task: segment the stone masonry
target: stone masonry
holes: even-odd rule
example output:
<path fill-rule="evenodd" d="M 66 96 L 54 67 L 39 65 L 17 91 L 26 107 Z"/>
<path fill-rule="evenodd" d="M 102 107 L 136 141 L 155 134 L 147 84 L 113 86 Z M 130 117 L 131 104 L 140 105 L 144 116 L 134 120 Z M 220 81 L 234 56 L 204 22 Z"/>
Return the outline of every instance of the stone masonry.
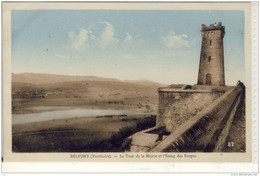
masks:
<path fill-rule="evenodd" d="M 157 126 L 165 126 L 166 131 L 172 132 L 172 133 L 203 109 L 222 95 L 224 91 L 201 90 L 194 90 L 193 87 L 191 89 L 185 90 L 168 87 L 169 88 L 161 88 L 158 90 L 159 94 L 159 106 L 157 116 L 157 120 L 156 122 Z"/>
<path fill-rule="evenodd" d="M 208 27 L 206 27 L 203 23 L 201 27 L 202 42 L 200 60 L 198 79 L 197 84 L 200 85 L 204 85 L 223 86 L 225 85 L 224 64 L 224 59 L 223 40 L 225 32 L 225 28 L 222 24 L 220 21 L 216 27 L 212 24 Z"/>

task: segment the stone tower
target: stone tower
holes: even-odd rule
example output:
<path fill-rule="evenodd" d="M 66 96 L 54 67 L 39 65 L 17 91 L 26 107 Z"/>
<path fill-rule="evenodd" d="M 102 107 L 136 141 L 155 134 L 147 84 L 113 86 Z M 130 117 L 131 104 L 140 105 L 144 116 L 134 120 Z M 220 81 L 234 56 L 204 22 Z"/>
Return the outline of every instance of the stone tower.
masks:
<path fill-rule="evenodd" d="M 212 24 L 208 27 L 203 24 L 202 24 L 201 28 L 202 42 L 200 60 L 199 71 L 198 76 L 198 80 L 197 84 L 199 85 L 203 85 L 224 86 L 225 84 L 224 63 L 223 39 L 225 32 L 225 27 L 221 25 L 223 24 L 220 22 L 215 26 Z"/>

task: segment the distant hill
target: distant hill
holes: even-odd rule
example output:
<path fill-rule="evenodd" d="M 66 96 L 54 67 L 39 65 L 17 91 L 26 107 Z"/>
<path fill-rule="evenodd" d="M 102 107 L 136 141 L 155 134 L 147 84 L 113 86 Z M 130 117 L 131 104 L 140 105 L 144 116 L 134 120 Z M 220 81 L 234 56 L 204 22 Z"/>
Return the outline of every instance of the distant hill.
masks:
<path fill-rule="evenodd" d="M 140 80 L 123 80 L 125 81 L 123 82 L 136 84 L 148 86 L 149 85 L 153 85 L 166 86 L 164 85 L 153 81 L 142 79 Z"/>
<path fill-rule="evenodd" d="M 105 78 L 93 76 L 78 76 L 58 75 L 53 74 L 35 73 L 24 73 L 18 74 L 12 73 L 12 82 L 19 83 L 39 84 L 45 84 L 56 83 L 67 82 L 86 81 L 109 81 L 125 83 L 135 84 L 147 86 L 150 85 L 165 86 L 163 85 L 152 81 L 146 80 L 126 80 L 122 81 L 118 79 L 110 78 Z"/>
<path fill-rule="evenodd" d="M 16 74 L 12 73 L 12 82 L 28 83 L 33 84 L 46 84 L 64 82 L 85 81 L 121 81 L 117 79 L 103 78 L 92 76 L 75 76 L 59 75 L 51 74 L 33 73 L 26 73 Z"/>

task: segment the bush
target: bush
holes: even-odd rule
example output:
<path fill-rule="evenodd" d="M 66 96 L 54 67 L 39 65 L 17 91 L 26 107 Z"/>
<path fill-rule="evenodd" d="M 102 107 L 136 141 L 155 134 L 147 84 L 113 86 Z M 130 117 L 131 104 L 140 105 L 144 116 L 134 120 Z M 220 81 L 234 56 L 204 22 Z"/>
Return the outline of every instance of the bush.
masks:
<path fill-rule="evenodd" d="M 112 144 L 113 150 L 117 150 L 124 151 L 126 147 L 127 149 L 126 143 L 130 144 L 129 139 L 126 139 L 126 138 L 139 131 L 141 131 L 155 126 L 156 124 L 156 120 L 155 116 L 151 116 L 150 118 L 146 118 L 139 121 L 133 126 L 129 127 L 129 126 L 121 128 L 119 131 L 120 132 L 115 133 L 111 136 L 110 141 Z"/>
<path fill-rule="evenodd" d="M 131 140 L 132 139 L 126 138 L 137 132 L 143 130 L 153 127 L 156 125 L 156 116 L 150 116 L 149 118 L 147 117 L 137 122 L 136 123 L 135 125 L 131 126 L 122 127 L 119 131 L 111 135 L 110 139 L 101 141 L 94 143 L 91 144 L 87 147 L 89 151 L 96 152 L 124 152 L 125 150 L 129 150 L 130 144 L 131 144 Z"/>

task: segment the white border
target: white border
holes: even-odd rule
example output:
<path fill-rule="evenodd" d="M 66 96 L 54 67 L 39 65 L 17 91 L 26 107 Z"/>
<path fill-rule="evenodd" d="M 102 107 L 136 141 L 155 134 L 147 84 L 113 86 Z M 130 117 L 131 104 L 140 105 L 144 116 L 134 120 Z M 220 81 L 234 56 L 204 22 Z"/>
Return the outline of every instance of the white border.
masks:
<path fill-rule="evenodd" d="M 258 2 L 253 2 L 252 5 L 252 31 L 251 35 L 252 39 L 252 102 L 252 122 L 253 120 L 252 127 L 252 154 L 252 162 L 257 164 L 259 160 L 258 156 L 259 150 L 259 132 L 258 125 L 259 121 L 258 117 L 258 103 L 259 89 L 258 84 L 259 80 L 259 69 L 258 64 L 259 66 L 258 55 L 258 29 L 258 19 L 259 15 L 258 10 L 258 6 L 259 6 Z"/>
<path fill-rule="evenodd" d="M 183 171 L 191 173 L 192 172 L 216 172 L 221 173 L 225 172 L 232 173 L 245 172 L 250 173 L 259 171 L 258 164 L 259 158 L 257 157 L 259 153 L 258 142 L 259 131 L 258 126 L 259 121 L 258 118 L 258 95 L 259 95 L 258 91 L 259 86 L 258 75 L 259 71 L 258 70 L 258 48 L 258 16 L 259 2 L 253 2 L 252 5 L 252 113 L 253 117 L 252 122 L 252 143 L 253 163 L 99 163 L 87 163 L 65 162 L 66 163 L 58 162 L 53 163 L 51 162 L 41 162 L 43 163 L 28 162 L 24 163 L 20 162 L 14 162 L 2 163 L 2 172 L 11 171 L 14 173 L 19 172 L 32 172 L 36 173 L 41 172 L 60 172 L 65 173 L 78 172 L 96 172 L 98 171 L 102 173 L 107 172 L 141 172 L 145 173 L 150 172 L 183 172 Z"/>

